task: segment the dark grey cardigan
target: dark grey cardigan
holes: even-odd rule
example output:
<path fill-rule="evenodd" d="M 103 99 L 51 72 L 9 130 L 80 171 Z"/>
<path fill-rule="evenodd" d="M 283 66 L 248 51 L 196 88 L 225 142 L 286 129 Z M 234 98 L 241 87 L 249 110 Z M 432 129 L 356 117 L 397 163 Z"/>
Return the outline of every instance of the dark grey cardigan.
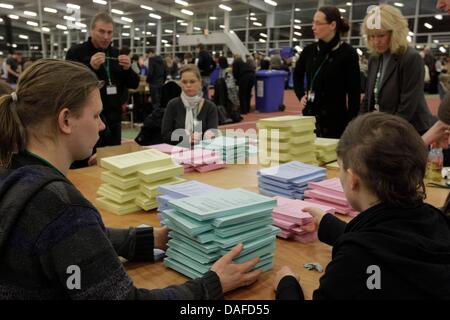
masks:
<path fill-rule="evenodd" d="M 415 128 L 421 134 L 430 128 L 435 121 L 427 106 L 424 94 L 424 65 L 423 60 L 419 54 L 415 49 L 408 47 L 405 53 L 399 55 L 393 54 L 386 67 L 381 86 L 379 99 L 380 111 L 400 116 L 410 122 Z M 372 56 L 369 60 L 367 83 L 364 100 L 361 106 L 361 110 L 360 115 L 374 110 L 374 98 L 373 91 L 375 84 L 379 60 L 379 56 Z"/>
<path fill-rule="evenodd" d="M 167 143 L 176 145 L 180 142 L 191 141 L 184 135 L 178 136 L 173 142 L 171 138 L 173 132 L 177 129 L 184 129 L 185 127 L 186 110 L 180 96 L 170 101 L 167 106 L 163 118 L 161 131 L 164 142 Z M 210 129 L 218 129 L 218 111 L 216 106 L 211 100 L 205 100 L 204 104 L 197 117 L 197 121 L 201 121 L 203 134 Z"/>

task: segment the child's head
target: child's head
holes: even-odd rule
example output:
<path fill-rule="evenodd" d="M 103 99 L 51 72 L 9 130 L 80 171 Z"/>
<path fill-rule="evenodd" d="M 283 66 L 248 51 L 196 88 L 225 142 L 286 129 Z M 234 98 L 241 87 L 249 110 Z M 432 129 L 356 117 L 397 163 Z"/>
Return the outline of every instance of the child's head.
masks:
<path fill-rule="evenodd" d="M 63 143 L 75 158 L 89 156 L 98 138 L 98 131 L 103 130 L 104 126 L 100 119 L 94 118 L 101 110 L 102 106 L 99 91 L 101 84 L 94 73 L 85 66 L 79 63 L 52 59 L 42 59 L 30 66 L 20 77 L 14 94 L 9 94 L 0 98 L 0 156 L 0 166 L 6 167 L 9 165 L 12 153 L 25 149 L 30 141 L 38 141 L 43 144 L 50 141 L 55 141 L 61 138 Z M 88 117 L 88 113 L 93 113 L 92 117 Z"/>
<path fill-rule="evenodd" d="M 412 125 L 402 118 L 384 113 L 370 113 L 365 115 L 358 117 L 348 125 L 339 142 L 337 149 L 337 154 L 341 169 L 341 180 L 347 197 L 351 205 L 358 210 L 358 192 L 365 190 L 369 192 L 381 202 L 391 205 L 405 207 L 423 199 L 425 195 L 424 177 L 425 173 L 428 153 L 426 147 L 421 138 Z"/>

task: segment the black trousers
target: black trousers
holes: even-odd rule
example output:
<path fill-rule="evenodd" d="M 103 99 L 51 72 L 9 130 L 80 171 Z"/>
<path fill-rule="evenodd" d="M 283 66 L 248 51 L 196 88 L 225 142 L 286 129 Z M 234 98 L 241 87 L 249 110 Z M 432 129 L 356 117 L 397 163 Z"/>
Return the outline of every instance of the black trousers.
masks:
<path fill-rule="evenodd" d="M 251 73 L 247 73 L 249 74 L 245 74 L 238 80 L 239 93 L 240 109 L 242 114 L 246 114 L 250 111 L 251 95 L 252 89 L 255 83 L 255 75 Z"/>

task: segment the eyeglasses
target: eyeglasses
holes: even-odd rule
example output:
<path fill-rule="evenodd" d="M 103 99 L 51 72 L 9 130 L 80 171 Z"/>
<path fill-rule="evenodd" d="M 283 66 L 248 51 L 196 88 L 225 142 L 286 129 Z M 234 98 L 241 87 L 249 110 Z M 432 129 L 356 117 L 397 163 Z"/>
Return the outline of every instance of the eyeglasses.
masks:
<path fill-rule="evenodd" d="M 320 26 L 323 25 L 327 25 L 331 24 L 327 22 L 323 22 L 314 21 L 313 20 L 312 25 Z"/>

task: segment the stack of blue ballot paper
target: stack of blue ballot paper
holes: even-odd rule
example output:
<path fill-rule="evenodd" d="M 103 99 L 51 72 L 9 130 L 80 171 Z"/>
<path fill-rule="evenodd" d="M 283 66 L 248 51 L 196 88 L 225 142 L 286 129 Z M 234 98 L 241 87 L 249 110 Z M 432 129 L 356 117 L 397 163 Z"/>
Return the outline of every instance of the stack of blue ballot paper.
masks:
<path fill-rule="evenodd" d="M 204 140 L 197 146 L 207 150 L 213 150 L 220 153 L 222 156 L 223 163 L 230 164 L 245 164 L 246 160 L 249 156 L 249 147 L 248 138 L 244 137 L 239 137 L 222 136 L 209 140 Z"/>
<path fill-rule="evenodd" d="M 214 262 L 227 253 L 235 246 L 240 243 L 244 244 L 243 251 L 233 260 L 238 264 L 260 256 L 260 260 L 255 268 L 260 268 L 266 271 L 272 269 L 275 247 L 276 236 L 280 230 L 273 225 L 272 214 L 273 208 L 277 205 L 276 200 L 240 188 L 213 192 L 203 195 L 182 198 L 169 201 L 169 208 L 161 212 L 165 223 L 171 230 L 169 234 L 170 238 L 164 261 L 165 265 L 191 278 L 199 277 L 208 272 Z"/>
<path fill-rule="evenodd" d="M 258 175 L 259 193 L 269 196 L 281 196 L 293 199 L 303 199 L 305 190 L 307 189 L 308 182 L 319 181 L 326 179 L 326 169 L 321 167 L 303 163 L 297 161 L 293 161 L 278 166 L 262 169 L 258 171 Z"/>
<path fill-rule="evenodd" d="M 158 187 L 157 191 L 160 195 L 156 198 L 159 205 L 158 211 L 161 212 L 169 208 L 169 201 L 174 199 L 178 199 L 192 196 L 201 195 L 213 192 L 223 191 L 224 189 L 220 188 L 207 184 L 199 182 L 195 180 L 191 180 L 175 185 L 166 185 Z"/>

